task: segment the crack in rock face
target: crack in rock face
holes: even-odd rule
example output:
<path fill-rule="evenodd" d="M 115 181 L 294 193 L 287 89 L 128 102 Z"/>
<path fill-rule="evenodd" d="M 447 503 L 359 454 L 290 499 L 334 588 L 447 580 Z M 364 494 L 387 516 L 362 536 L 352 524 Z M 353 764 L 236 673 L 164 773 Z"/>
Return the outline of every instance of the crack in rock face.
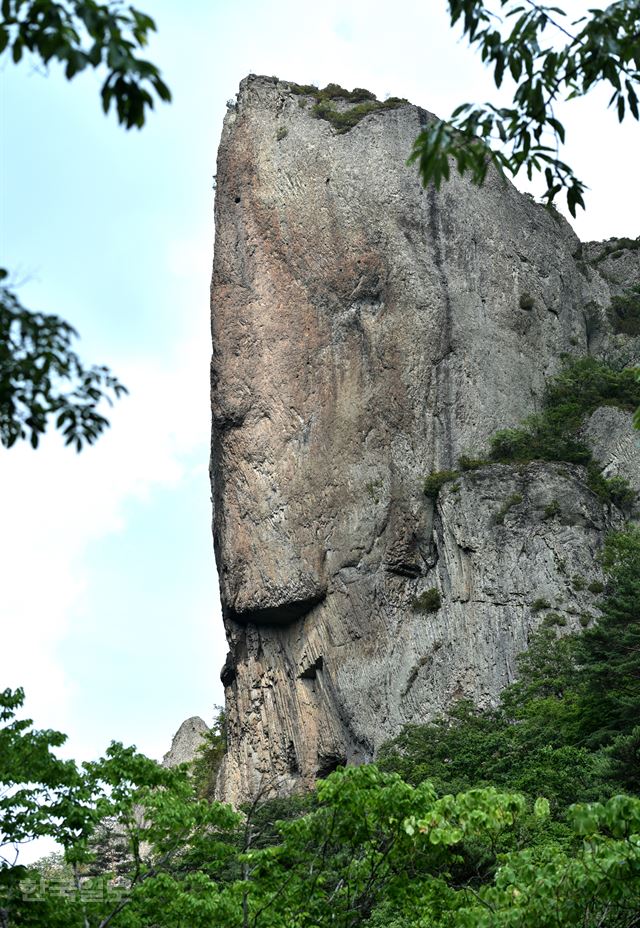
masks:
<path fill-rule="evenodd" d="M 543 618 L 530 604 L 543 597 L 566 615 L 569 630 L 593 607 L 588 593 L 571 590 L 571 575 L 601 580 L 596 556 L 605 532 L 621 518 L 593 495 L 580 466 L 534 463 L 520 469 L 492 464 L 443 487 L 435 504 L 421 493 L 426 473 L 455 467 L 458 457 L 482 449 L 495 429 L 512 427 L 539 409 L 546 379 L 560 369 L 562 353 L 587 354 L 597 317 L 599 343 L 608 344 L 609 282 L 580 255 L 580 243 L 567 223 L 525 197 L 493 171 L 481 189 L 456 175 L 439 191 L 424 189 L 406 159 L 427 113 L 410 105 L 373 112 L 344 134 L 312 114 L 285 82 L 251 75 L 240 84 L 237 106 L 227 113 L 218 154 L 212 308 L 212 445 L 213 529 L 229 655 L 223 669 L 229 742 L 218 785 L 220 797 L 238 803 L 268 789 L 284 793 L 307 787 L 338 764 L 366 762 L 404 723 L 430 720 L 461 697 L 490 705 L 514 675 L 515 657 Z M 432 590 L 437 591 L 432 612 L 414 608 Z M 604 418 L 596 424 L 599 441 L 608 427 Z"/>

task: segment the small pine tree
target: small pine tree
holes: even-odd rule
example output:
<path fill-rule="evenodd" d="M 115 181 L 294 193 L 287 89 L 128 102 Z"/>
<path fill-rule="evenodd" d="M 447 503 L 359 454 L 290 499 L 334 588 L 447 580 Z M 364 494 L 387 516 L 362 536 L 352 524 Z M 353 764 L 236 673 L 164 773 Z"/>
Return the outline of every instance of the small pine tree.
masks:
<path fill-rule="evenodd" d="M 219 706 L 215 706 L 212 726 L 204 736 L 196 758 L 192 764 L 195 791 L 199 797 L 213 800 L 218 772 L 227 747 L 226 726 L 226 717 L 224 709 Z"/>

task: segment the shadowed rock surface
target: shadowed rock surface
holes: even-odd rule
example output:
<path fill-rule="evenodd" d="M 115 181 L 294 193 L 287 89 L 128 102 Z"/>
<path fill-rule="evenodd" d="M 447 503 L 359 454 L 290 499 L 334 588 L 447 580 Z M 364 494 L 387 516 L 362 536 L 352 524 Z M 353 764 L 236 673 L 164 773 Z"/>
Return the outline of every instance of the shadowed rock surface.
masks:
<path fill-rule="evenodd" d="M 485 447 L 491 434 L 539 410 L 546 378 L 560 370 L 562 354 L 624 349 L 608 323 L 609 281 L 589 262 L 571 227 L 492 172 L 482 190 L 455 175 L 441 190 L 423 189 L 405 159 L 428 113 L 412 105 L 373 113 L 343 135 L 310 113 L 312 99 L 293 94 L 286 83 L 253 75 L 242 82 L 236 106 L 225 119 L 217 166 L 216 239 L 212 292 L 212 370 L 214 538 L 229 651 L 222 674 L 226 695 L 228 750 L 219 781 L 220 796 L 239 802 L 274 781 L 283 793 L 309 784 L 341 763 L 367 761 L 404 723 L 430 720 L 461 696 L 490 703 L 514 675 L 515 657 L 544 616 L 530 605 L 540 598 L 550 602 L 568 629 L 588 620 L 594 596 L 573 586 L 572 576 L 601 580 L 595 557 L 605 533 L 622 518 L 589 490 L 580 466 L 535 463 L 519 468 L 494 465 L 466 474 L 442 490 L 435 505 L 421 493 L 426 473 L 455 466 L 459 455 Z M 638 456 L 621 433 L 610 466 L 638 481 Z M 601 445 L 622 420 L 604 421 L 597 410 L 587 427 Z M 434 613 L 419 610 L 420 594 L 436 588 L 442 604 Z"/>

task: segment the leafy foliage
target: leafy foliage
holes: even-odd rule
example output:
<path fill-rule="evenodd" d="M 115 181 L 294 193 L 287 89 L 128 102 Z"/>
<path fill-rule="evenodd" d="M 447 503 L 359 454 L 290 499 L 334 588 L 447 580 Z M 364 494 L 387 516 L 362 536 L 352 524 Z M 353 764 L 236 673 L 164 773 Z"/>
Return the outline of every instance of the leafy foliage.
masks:
<path fill-rule="evenodd" d="M 242 928 L 424 928 L 575 926 L 633 928 L 640 903 L 640 799 L 616 794 L 621 784 L 632 793 L 638 790 L 640 730 L 633 727 L 638 711 L 640 528 L 610 535 L 602 555 L 607 581 L 600 622 L 580 636 L 559 636 L 554 629 L 541 629 L 519 661 L 520 679 L 506 690 L 498 708 L 481 710 L 459 701 L 448 718 L 425 726 L 409 726 L 383 750 L 379 765 L 338 770 L 319 783 L 315 793 L 289 799 L 257 795 L 241 812 L 197 798 L 203 784 L 185 769 L 166 770 L 131 749 L 113 743 L 101 760 L 81 767 L 55 759 L 52 749 L 65 739 L 57 733 L 32 731 L 30 722 L 14 719 L 23 693 L 6 691 L 1 696 L 0 769 L 3 832 L 13 838 L 50 832 L 63 844 L 64 856 L 29 869 L 6 865 L 0 871 L 0 911 L 9 927 L 46 925 L 51 928 L 209 928 L 214 925 Z M 116 863 L 94 839 L 106 822 L 128 849 Z M 208 750 L 218 757 L 224 725 L 219 713 Z M 27 815 L 18 823 L 14 809 L 25 806 Z M 72 890 L 53 896 L 58 881 Z"/>
<path fill-rule="evenodd" d="M 640 790 L 640 732 L 636 726 L 640 711 L 640 529 L 634 526 L 608 535 L 602 558 L 607 577 L 606 595 L 600 602 L 601 617 L 595 624 L 578 635 L 558 636 L 555 622 L 546 622 L 530 641 L 528 650 L 519 657 L 519 680 L 504 690 L 498 708 L 479 711 L 467 702 L 459 702 L 447 717 L 425 726 L 408 726 L 380 752 L 380 764 L 416 784 L 429 777 L 440 793 L 485 785 L 516 789 L 533 799 L 540 793 L 548 797 L 556 809 L 566 808 L 572 801 L 589 801 L 606 797 L 621 787 L 636 791 Z M 550 604 L 540 598 L 531 604 L 534 611 L 545 609 Z"/>
<path fill-rule="evenodd" d="M 27 51 L 31 60 L 46 66 L 53 60 L 60 61 L 69 80 L 85 69 L 107 69 L 100 93 L 105 114 L 114 105 L 119 123 L 127 129 L 143 127 L 148 110 L 154 107 L 154 95 L 168 103 L 172 96 L 156 65 L 138 56 L 156 27 L 152 17 L 116 0 L 100 3 L 95 0 L 3 0 L 0 9 L 0 56 L 4 54 L 17 64 Z M 117 397 L 127 391 L 104 365 L 85 368 L 70 347 L 76 331 L 58 316 L 31 312 L 23 307 L 7 283 L 7 271 L 0 268 L 0 440 L 7 448 L 27 437 L 35 449 L 50 417 L 55 419 L 55 427 L 62 430 L 66 443 L 80 451 L 85 443 L 92 444 L 109 424 L 98 408 L 102 398 L 111 404 L 111 395 Z"/>
<path fill-rule="evenodd" d="M 551 845 L 540 850 L 527 849 L 507 855 L 497 872 L 494 884 L 482 887 L 475 903 L 460 912 L 458 924 L 467 928 L 572 928 L 597 928 L 604 925 L 620 928 L 635 928 L 640 907 L 640 799 L 617 796 L 602 804 L 582 804 L 572 807 L 570 817 L 573 833 L 585 836 L 575 852 L 567 852 Z"/>
<path fill-rule="evenodd" d="M 610 744 L 618 736 L 631 734 L 640 717 L 640 528 L 631 526 L 624 531 L 612 533 L 607 538 L 604 549 L 603 564 L 609 575 L 607 594 L 600 606 L 602 614 L 596 625 L 582 634 L 580 641 L 579 659 L 582 666 L 581 677 L 585 684 L 582 710 L 583 714 L 583 728 L 590 743 L 597 745 Z"/>
<path fill-rule="evenodd" d="M 144 126 L 146 111 L 154 106 L 154 92 L 161 101 L 170 102 L 171 94 L 156 66 L 137 54 L 147 46 L 150 33 L 156 30 L 154 19 L 131 6 L 127 8 L 119 2 L 100 3 L 94 0 L 3 0 L 0 21 L 0 53 L 10 54 L 13 62 L 18 63 L 26 51 L 45 65 L 55 59 L 63 65 L 66 78 L 71 79 L 87 68 L 106 68 L 107 74 L 101 88 L 102 105 L 106 114 L 114 104 L 118 120 L 127 129 Z"/>
<path fill-rule="evenodd" d="M 23 307 L 13 291 L 5 284 L 0 284 L 0 442 L 9 448 L 17 441 L 28 438 L 35 449 L 50 420 L 61 430 L 67 444 L 73 444 L 79 452 L 85 443 L 93 443 L 109 423 L 99 410 L 100 401 L 105 400 L 112 406 L 112 399 L 128 392 L 106 366 L 85 367 L 71 348 L 72 339 L 78 335 L 71 326 L 56 315 L 31 312 Z M 6 271 L 0 271 L 0 281 L 6 280 Z"/>
<path fill-rule="evenodd" d="M 195 852 L 209 875 L 222 869 L 233 850 L 233 836 L 241 817 L 228 807 L 197 799 L 186 768 L 166 769 L 130 748 L 112 742 L 102 759 L 80 766 L 57 758 L 52 749 L 61 745 L 66 737 L 55 731 L 31 731 L 31 721 L 14 718 L 25 697 L 21 690 L 0 693 L 0 842 L 4 848 L 44 834 L 53 837 L 64 849 L 64 863 L 53 868 L 34 867 L 32 871 L 12 865 L 6 854 L 0 862 L 0 901 L 11 925 L 35 924 L 104 928 L 111 923 L 127 928 L 143 928 L 151 906 L 162 904 L 162 896 L 174 882 L 191 888 L 193 875 L 188 863 Z M 106 854 L 102 834 L 107 826 L 118 840 L 126 845 L 127 853 L 121 855 L 117 885 L 105 884 L 104 879 L 114 877 L 95 865 L 97 860 L 112 862 L 113 855 Z M 38 895 L 43 877 L 53 882 L 54 906 L 50 894 Z M 68 885 L 62 900 L 55 888 L 60 879 Z M 74 877 L 69 887 L 69 869 Z"/>
<path fill-rule="evenodd" d="M 639 114 L 637 87 L 640 80 L 640 55 L 638 39 L 640 28 L 640 8 L 635 0 L 620 0 L 602 9 L 591 9 L 588 15 L 570 24 L 561 8 L 539 3 L 502 0 L 492 5 L 481 0 L 448 0 L 452 26 L 461 21 L 464 35 L 480 52 L 482 61 L 493 69 L 495 85 L 500 88 L 507 73 L 515 83 L 512 106 L 500 107 L 490 104 L 463 104 L 455 109 L 449 121 L 432 121 L 417 137 L 410 162 L 417 162 L 424 185 L 432 181 L 438 188 L 450 175 L 450 156 L 461 174 L 468 172 L 474 183 L 483 183 L 490 165 L 516 176 L 524 168 L 530 180 L 534 171 L 543 171 L 547 187 L 545 197 L 549 205 L 564 189 L 570 213 L 575 216 L 577 206 L 584 207 L 584 184 L 557 154 L 565 139 L 565 129 L 555 113 L 558 103 L 582 97 L 602 84 L 612 92 L 609 105 L 614 106 L 621 122 L 628 111 L 637 121 Z M 546 39 L 552 32 L 557 42 Z"/>
<path fill-rule="evenodd" d="M 60 809 L 58 802 L 51 802 L 51 797 L 58 791 L 60 795 L 76 783 L 76 769 L 73 763 L 59 760 L 53 750 L 64 743 L 66 735 L 50 730 L 33 730 L 31 719 L 15 719 L 15 712 L 23 705 L 24 693 L 20 688 L 14 691 L 5 688 L 0 694 L 0 803 L 0 868 L 7 863 L 5 853 L 10 853 L 10 846 L 41 835 L 57 833 L 57 816 Z"/>
<path fill-rule="evenodd" d="M 213 799 L 218 772 L 227 747 L 226 728 L 226 719 L 224 709 L 217 707 L 212 725 L 206 733 L 197 755 L 192 764 L 192 772 L 194 779 L 195 791 L 200 798 Z"/>

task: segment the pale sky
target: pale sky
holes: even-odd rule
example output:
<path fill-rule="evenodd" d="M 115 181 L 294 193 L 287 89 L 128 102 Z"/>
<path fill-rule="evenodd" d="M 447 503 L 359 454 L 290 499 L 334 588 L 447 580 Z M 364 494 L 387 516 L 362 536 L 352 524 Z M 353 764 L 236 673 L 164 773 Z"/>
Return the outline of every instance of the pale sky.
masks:
<path fill-rule="evenodd" d="M 35 453 L 27 446 L 0 452 L 0 686 L 25 686 L 28 710 L 38 725 L 68 732 L 68 753 L 80 759 L 98 756 L 112 739 L 133 743 L 151 756 L 161 757 L 182 720 L 197 713 L 210 723 L 214 704 L 223 701 L 219 673 L 226 653 L 210 532 L 208 366 L 210 352 L 208 299 L 213 247 L 213 175 L 225 104 L 247 72 L 262 73 L 297 82 L 367 87 L 381 97 L 396 94 L 445 117 L 461 102 L 496 99 L 491 77 L 449 24 L 444 0 L 346 1 L 304 5 L 291 0 L 218 2 L 214 0 L 140 0 L 137 5 L 157 19 L 158 32 L 149 53 L 174 93 L 174 103 L 159 106 L 142 131 L 126 132 L 101 113 L 97 76 L 88 73 L 67 84 L 54 64 L 47 77 L 24 62 L 17 68 L 3 57 L 0 72 L 2 139 L 1 261 L 23 281 L 18 294 L 28 308 L 58 313 L 81 332 L 77 350 L 86 363 L 107 363 L 131 391 L 110 414 L 112 427 L 97 445 L 77 455 L 52 434 Z M 570 140 L 564 155 L 590 187 L 586 209 L 573 224 L 582 240 L 639 235 L 638 124 L 630 120 L 620 127 L 601 92 L 562 111 Z M 576 1 L 565 5 L 578 14 L 590 5 Z"/>

